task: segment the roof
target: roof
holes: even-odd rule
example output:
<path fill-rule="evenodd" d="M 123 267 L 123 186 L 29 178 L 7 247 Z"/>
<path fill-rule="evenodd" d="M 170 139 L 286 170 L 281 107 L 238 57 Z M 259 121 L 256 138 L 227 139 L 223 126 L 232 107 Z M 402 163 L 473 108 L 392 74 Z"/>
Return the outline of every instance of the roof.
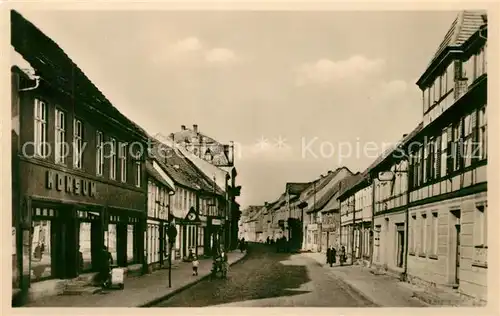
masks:
<path fill-rule="evenodd" d="M 346 167 L 344 166 L 338 168 L 334 171 L 328 171 L 327 175 L 326 176 L 322 176 L 314 181 L 303 191 L 301 195 L 301 199 L 304 200 L 311 196 L 314 192 L 318 192 L 326 186 L 339 172 L 343 169 L 347 170 L 349 173 L 353 173 Z"/>
<path fill-rule="evenodd" d="M 97 87 L 86 76 L 83 72 L 57 44 L 34 25 L 15 10 L 11 10 L 11 44 L 14 48 L 34 69 L 37 75 L 51 86 L 73 97 L 90 108 L 104 113 L 110 120 L 120 124 L 124 128 L 134 132 L 145 138 L 147 134 L 144 130 L 116 109 Z"/>
<path fill-rule="evenodd" d="M 193 144 L 198 143 L 202 143 L 206 145 L 207 149 L 212 154 L 213 158 L 211 162 L 217 165 L 227 165 L 229 162 L 229 158 L 226 153 L 225 149 L 227 145 L 222 144 L 216 140 L 198 131 L 194 131 L 193 129 L 185 128 L 185 129 L 175 133 L 173 133 L 175 143 L 189 143 Z M 202 153 L 201 157 L 204 157 L 204 153 Z"/>
<path fill-rule="evenodd" d="M 164 185 L 169 188 L 171 187 L 164 179 L 160 174 L 154 167 L 151 161 L 150 160 L 146 160 L 146 170 L 148 174 L 156 180 Z M 164 170 L 163 166 L 162 167 Z"/>
<path fill-rule="evenodd" d="M 286 191 L 288 192 L 292 195 L 298 195 L 301 193 L 311 185 L 311 182 L 304 183 L 300 183 L 290 182 L 288 183 L 286 183 Z"/>
<path fill-rule="evenodd" d="M 224 195 L 224 193 L 214 182 L 209 179 L 198 169 L 179 151 L 165 144 L 153 141 L 152 152 L 158 157 L 163 157 L 163 160 L 166 171 L 173 181 L 183 186 L 196 190 L 202 190 L 206 192 L 214 192 L 219 195 Z M 164 151 L 164 154 L 159 152 Z"/>
<path fill-rule="evenodd" d="M 341 186 L 340 191 L 338 196 L 340 200 L 343 197 L 347 192 L 351 190 L 351 189 L 359 180 L 363 178 L 363 174 L 359 172 L 347 178 L 346 178 L 341 181 Z"/>
<path fill-rule="evenodd" d="M 405 146 L 422 130 L 423 126 L 423 122 L 420 122 L 411 132 L 403 137 L 399 142 L 392 144 L 390 148 L 389 148 L 376 158 L 372 164 L 363 172 L 363 176 L 368 176 L 371 171 L 375 169 L 384 162 L 388 160 L 395 153 L 396 149 L 400 148 L 401 146 Z"/>
<path fill-rule="evenodd" d="M 458 48 L 484 24 L 483 18 L 482 16 L 487 12 L 483 10 L 479 10 L 471 11 L 467 10 L 460 12 L 452 23 L 448 31 L 444 37 L 437 50 L 430 62 L 426 70 L 426 71 L 418 81 L 417 84 L 422 81 L 423 77 L 427 74 L 427 70 L 431 68 L 433 64 L 437 61 L 444 51 L 449 48 Z"/>

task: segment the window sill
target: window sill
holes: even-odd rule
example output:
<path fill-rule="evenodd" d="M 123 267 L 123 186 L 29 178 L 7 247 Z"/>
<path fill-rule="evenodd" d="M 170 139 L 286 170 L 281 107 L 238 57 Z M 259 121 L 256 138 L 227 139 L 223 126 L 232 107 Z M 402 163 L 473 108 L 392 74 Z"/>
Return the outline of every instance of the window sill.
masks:
<path fill-rule="evenodd" d="M 418 256 L 422 258 L 426 258 L 426 254 L 424 253 L 419 253 Z"/>
<path fill-rule="evenodd" d="M 476 248 L 483 249 L 488 249 L 488 246 L 484 245 L 475 245 L 474 248 L 475 248 L 478 249 Z"/>
<path fill-rule="evenodd" d="M 428 257 L 429 259 L 438 260 L 438 256 L 436 255 L 429 255 Z"/>
<path fill-rule="evenodd" d="M 472 267 L 486 268 L 488 267 L 486 262 L 483 263 L 479 262 L 474 262 L 473 264 L 472 262 Z"/>

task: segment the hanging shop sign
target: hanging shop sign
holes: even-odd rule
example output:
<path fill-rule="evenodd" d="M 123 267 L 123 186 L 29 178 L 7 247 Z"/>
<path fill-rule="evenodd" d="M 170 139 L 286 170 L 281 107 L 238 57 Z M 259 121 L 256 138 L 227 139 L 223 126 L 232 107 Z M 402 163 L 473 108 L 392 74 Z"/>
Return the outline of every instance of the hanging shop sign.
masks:
<path fill-rule="evenodd" d="M 219 226 L 223 225 L 224 221 L 223 219 L 212 218 L 211 221 L 211 225 L 215 226 Z"/>
<path fill-rule="evenodd" d="M 50 190 L 56 190 L 60 192 L 65 192 L 70 194 L 86 196 L 95 197 L 96 193 L 96 182 L 69 175 L 65 175 L 62 173 L 54 171 L 46 171 L 46 188 Z"/>

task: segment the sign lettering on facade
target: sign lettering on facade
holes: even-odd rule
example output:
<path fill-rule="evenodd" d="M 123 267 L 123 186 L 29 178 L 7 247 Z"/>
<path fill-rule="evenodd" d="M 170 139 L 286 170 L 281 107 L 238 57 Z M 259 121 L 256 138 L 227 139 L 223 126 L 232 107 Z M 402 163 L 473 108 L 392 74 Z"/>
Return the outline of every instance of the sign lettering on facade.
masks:
<path fill-rule="evenodd" d="M 76 195 L 80 195 L 84 196 L 95 197 L 96 193 L 96 182 L 89 180 L 83 179 L 53 171 L 46 171 L 46 188 L 50 190 L 55 189 L 60 192 L 64 192 Z"/>

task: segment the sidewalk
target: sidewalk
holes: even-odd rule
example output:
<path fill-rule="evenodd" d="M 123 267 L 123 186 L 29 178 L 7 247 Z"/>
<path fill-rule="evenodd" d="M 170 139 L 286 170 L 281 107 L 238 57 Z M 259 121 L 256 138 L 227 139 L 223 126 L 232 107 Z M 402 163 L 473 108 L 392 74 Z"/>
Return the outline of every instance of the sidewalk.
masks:
<path fill-rule="evenodd" d="M 157 270 L 150 274 L 138 277 L 132 277 L 125 280 L 125 286 L 124 290 L 117 290 L 103 291 L 102 293 L 90 295 L 66 296 L 55 296 L 44 298 L 40 300 L 26 304 L 22 307 L 139 307 L 151 304 L 156 301 L 167 298 L 200 281 L 209 276 L 212 265 L 212 259 L 201 259 L 199 267 L 199 276 L 193 276 L 191 263 L 183 262 L 179 263 L 178 267 L 172 269 L 172 287 L 168 288 L 168 269 Z M 234 264 L 245 257 L 246 252 L 242 253 L 238 251 L 228 253 L 228 260 L 230 265 Z"/>
<path fill-rule="evenodd" d="M 400 281 L 393 277 L 388 275 L 375 275 L 371 273 L 369 268 L 357 265 L 342 266 L 336 265 L 332 267 L 326 264 L 326 259 L 324 254 L 318 253 L 304 253 L 301 255 L 308 256 L 324 266 L 325 270 L 330 274 L 344 281 L 374 303 L 382 307 L 424 307 L 428 305 L 413 297 L 414 291 L 418 290 L 416 286 Z"/>

